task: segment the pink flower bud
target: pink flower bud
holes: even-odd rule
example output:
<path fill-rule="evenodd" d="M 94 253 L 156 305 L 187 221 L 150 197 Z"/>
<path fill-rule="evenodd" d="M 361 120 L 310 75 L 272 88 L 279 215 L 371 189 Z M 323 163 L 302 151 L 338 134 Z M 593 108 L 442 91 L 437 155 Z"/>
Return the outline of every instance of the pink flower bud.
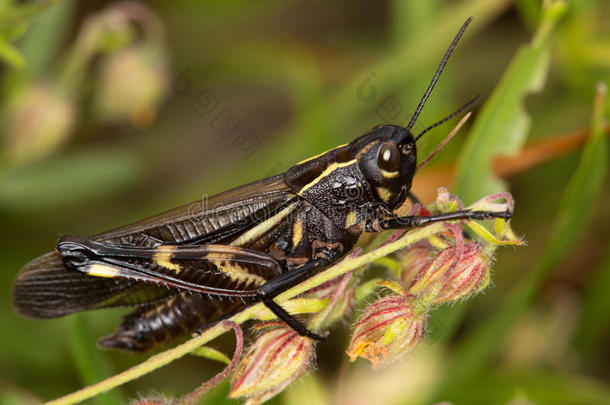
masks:
<path fill-rule="evenodd" d="M 437 304 L 455 301 L 466 297 L 485 288 L 489 282 L 490 270 L 490 254 L 486 252 L 482 244 L 465 240 L 461 257 L 455 258 L 459 251 L 454 245 L 441 251 L 428 268 L 421 269 L 409 288 L 409 293 L 431 304 Z"/>
<path fill-rule="evenodd" d="M 293 330 L 285 325 L 262 334 L 250 347 L 245 355 L 241 360 L 231 380 L 231 391 L 229 396 L 233 398 L 242 397 L 250 397 L 255 403 L 268 399 L 280 392 L 303 374 L 309 367 L 314 356 L 313 341 L 309 338 L 300 336 Z"/>
<path fill-rule="evenodd" d="M 357 357 L 362 357 L 371 361 L 374 366 L 392 361 L 401 357 L 423 340 L 427 320 L 425 314 L 415 307 L 411 297 L 404 294 L 392 294 L 377 300 L 367 307 L 356 324 L 347 353 L 353 362 Z"/>
<path fill-rule="evenodd" d="M 102 65 L 98 82 L 98 90 L 95 94 L 95 105 L 97 113 L 101 120 L 113 123 L 129 120 L 136 127 L 148 127 L 154 120 L 159 106 L 166 94 L 169 82 L 164 51 L 158 47 L 131 45 L 117 51 L 109 56 Z"/>
<path fill-rule="evenodd" d="M 75 122 L 76 114 L 76 109 L 71 96 L 64 90 L 53 84 L 42 82 L 26 88 L 17 93 L 8 108 L 8 127 L 5 138 L 6 139 L 5 148 L 7 160 L 14 164 L 23 164 L 46 156 L 54 152 L 69 138 Z"/>
<path fill-rule="evenodd" d="M 327 327 L 343 319 L 351 311 L 355 296 L 355 289 L 356 283 L 350 282 L 352 279 L 352 273 L 349 273 L 344 276 L 329 280 L 319 286 L 307 291 L 304 295 L 309 298 L 328 299 L 330 300 L 329 304 L 323 311 L 318 313 L 313 319 L 313 323 L 319 327 Z M 317 318 L 322 316 L 322 320 Z"/>
<path fill-rule="evenodd" d="M 457 209 L 462 209 L 463 207 L 462 202 L 454 195 L 450 194 L 446 188 L 442 187 L 437 190 L 437 198 L 435 202 L 436 208 L 439 212 L 446 212 Z"/>

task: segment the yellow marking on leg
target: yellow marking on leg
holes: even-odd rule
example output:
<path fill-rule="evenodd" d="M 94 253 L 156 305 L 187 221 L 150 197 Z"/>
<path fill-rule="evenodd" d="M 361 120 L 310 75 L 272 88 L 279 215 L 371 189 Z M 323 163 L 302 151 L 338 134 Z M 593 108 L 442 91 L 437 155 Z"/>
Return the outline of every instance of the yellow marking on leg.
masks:
<path fill-rule="evenodd" d="M 390 172 L 382 169 L 381 172 L 385 179 L 386 178 L 393 178 L 399 176 L 399 172 L 398 171 Z"/>
<path fill-rule="evenodd" d="M 276 225 L 278 224 L 287 217 L 289 213 L 295 209 L 297 204 L 296 203 L 292 203 L 278 213 L 244 233 L 239 237 L 229 244 L 235 246 L 242 246 L 247 244 L 260 238 L 260 236 L 266 233 Z"/>
<path fill-rule="evenodd" d="M 182 269 L 180 265 L 175 263 L 171 262 L 171 259 L 176 248 L 175 246 L 159 246 L 153 258 L 154 262 L 161 267 L 167 268 L 167 269 L 175 271 L 177 274 L 181 272 Z"/>
<path fill-rule="evenodd" d="M 387 189 L 383 187 L 377 187 L 376 189 L 377 193 L 381 199 L 385 202 L 390 201 L 388 200 L 392 197 L 392 193 Z"/>
<path fill-rule="evenodd" d="M 328 166 L 321 174 L 309 183 L 299 190 L 299 195 L 302 195 L 302 193 L 313 186 L 336 169 L 349 166 L 358 162 L 354 159 L 347 162 L 341 163 L 333 163 Z"/>
<path fill-rule="evenodd" d="M 219 261 L 214 263 L 219 271 L 225 274 L 233 280 L 241 282 L 248 284 L 252 282 L 257 286 L 263 285 L 267 280 L 262 277 L 257 275 L 250 272 L 245 268 L 237 264 L 233 264 L 226 261 Z"/>
<path fill-rule="evenodd" d="M 85 273 L 91 276 L 107 278 L 115 278 L 120 273 L 120 269 L 115 267 L 98 263 L 94 263 L 86 267 L 84 270 Z"/>
<path fill-rule="evenodd" d="M 356 211 L 351 211 L 347 214 L 345 222 L 345 228 L 348 228 L 356 224 L 357 220 L 357 215 Z"/>
<path fill-rule="evenodd" d="M 301 220 L 300 219 L 296 219 L 293 223 L 292 230 L 292 240 L 293 246 L 295 249 L 300 242 L 302 238 L 303 234 L 303 224 Z"/>

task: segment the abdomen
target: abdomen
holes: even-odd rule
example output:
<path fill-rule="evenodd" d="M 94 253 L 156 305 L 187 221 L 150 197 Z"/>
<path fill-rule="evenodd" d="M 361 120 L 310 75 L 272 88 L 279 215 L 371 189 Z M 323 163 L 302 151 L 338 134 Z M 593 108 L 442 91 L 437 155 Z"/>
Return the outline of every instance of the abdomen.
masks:
<path fill-rule="evenodd" d="M 229 316 L 254 302 L 253 298 L 236 299 L 231 297 L 222 297 L 206 295 L 198 293 L 180 292 L 154 306 L 139 310 L 128 316 L 113 334 L 100 339 L 98 343 L 100 347 L 134 351 L 145 351 L 161 345 L 173 339 L 189 334 L 208 324 L 216 322 Z"/>

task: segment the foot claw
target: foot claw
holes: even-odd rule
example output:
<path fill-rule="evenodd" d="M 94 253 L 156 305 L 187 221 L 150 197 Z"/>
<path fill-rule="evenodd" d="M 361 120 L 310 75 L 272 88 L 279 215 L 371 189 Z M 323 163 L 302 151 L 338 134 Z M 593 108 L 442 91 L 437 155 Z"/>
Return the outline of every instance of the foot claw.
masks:
<path fill-rule="evenodd" d="M 326 331 L 319 334 L 316 333 L 308 330 L 306 335 L 305 336 L 318 341 L 325 341 L 330 336 L 330 332 Z"/>

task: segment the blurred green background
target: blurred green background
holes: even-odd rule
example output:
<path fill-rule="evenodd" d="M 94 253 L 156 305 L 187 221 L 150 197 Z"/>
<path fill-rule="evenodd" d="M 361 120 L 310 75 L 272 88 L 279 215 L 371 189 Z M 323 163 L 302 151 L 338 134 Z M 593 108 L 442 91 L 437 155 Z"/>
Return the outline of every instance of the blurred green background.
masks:
<path fill-rule="evenodd" d="M 512 227 L 529 242 L 527 248 L 499 250 L 490 289 L 467 302 L 435 311 L 426 345 L 394 368 L 374 371 L 363 361 L 347 364 L 348 327 L 335 330 L 332 339 L 319 345 L 316 371 L 296 383 L 273 403 L 416 404 L 450 401 L 456 404 L 610 404 L 610 183 L 606 173 L 608 103 L 600 96 L 593 114 L 596 85 L 610 80 L 610 2 L 602 0 L 545 1 L 526 0 L 260 1 L 90 2 L 7 0 L 0 5 L 0 121 L 2 142 L 0 160 L 0 404 L 20 404 L 52 399 L 138 363 L 148 356 L 97 351 L 94 340 L 114 330 L 124 310 L 106 310 L 41 322 L 15 316 L 10 303 L 11 285 L 21 265 L 51 249 L 60 234 L 91 235 L 287 169 L 294 163 L 349 141 L 379 123 L 406 124 L 452 37 L 468 15 L 475 19 L 455 52 L 414 130 L 422 130 L 480 92 L 486 93 L 469 127 L 418 175 L 414 189 L 426 203 L 432 201 L 437 186 L 448 186 L 468 203 L 503 188 L 512 192 L 517 204 Z M 223 367 L 205 359 L 186 358 L 90 402 L 107 404 L 156 392 L 172 397 L 186 393 Z M 427 135 L 419 156 L 433 149 L 450 129 L 448 124 Z M 201 403 L 224 403 L 229 387 L 223 383 Z M 216 344 L 228 352 L 234 338 Z"/>

